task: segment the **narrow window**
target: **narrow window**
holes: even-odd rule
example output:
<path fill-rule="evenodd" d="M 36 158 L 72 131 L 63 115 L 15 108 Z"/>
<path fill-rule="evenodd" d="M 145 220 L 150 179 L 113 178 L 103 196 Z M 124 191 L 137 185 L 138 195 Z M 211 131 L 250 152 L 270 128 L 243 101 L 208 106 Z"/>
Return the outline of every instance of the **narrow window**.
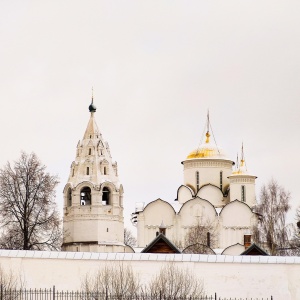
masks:
<path fill-rule="evenodd" d="M 90 138 L 92 138 L 92 135 L 90 135 Z"/>
<path fill-rule="evenodd" d="M 110 190 L 106 187 L 104 187 L 102 191 L 102 204 L 105 205 L 109 205 L 110 203 Z"/>
<path fill-rule="evenodd" d="M 107 232 L 109 232 L 109 229 L 107 227 Z"/>
<path fill-rule="evenodd" d="M 67 206 L 72 206 L 72 192 L 70 187 L 68 190 L 67 197 L 68 202 L 67 200 Z"/>
<path fill-rule="evenodd" d="M 159 233 L 165 235 L 166 235 L 166 228 L 161 228 L 160 226 L 159 231 Z"/>
<path fill-rule="evenodd" d="M 103 155 L 103 151 L 104 150 L 100 149 L 100 155 Z"/>
<path fill-rule="evenodd" d="M 108 174 L 107 173 L 107 170 L 105 166 L 103 170 L 104 175 Z"/>
<path fill-rule="evenodd" d="M 211 238 L 210 233 L 211 232 L 207 232 L 207 246 L 210 247 L 211 243 L 210 236 Z"/>
<path fill-rule="evenodd" d="M 74 177 L 74 167 L 72 170 L 72 177 Z"/>
<path fill-rule="evenodd" d="M 196 180 L 197 192 L 199 189 L 199 171 L 196 171 Z"/>
<path fill-rule="evenodd" d="M 91 148 L 89 148 L 89 155 L 91 155 Z"/>
<path fill-rule="evenodd" d="M 246 234 L 245 236 L 244 234 L 244 245 L 247 249 L 251 244 L 251 235 L 250 234 Z"/>
<path fill-rule="evenodd" d="M 91 205 L 91 189 L 89 187 L 85 187 L 81 190 L 80 195 L 80 205 L 84 206 L 85 205 Z"/>
<path fill-rule="evenodd" d="M 220 171 L 220 188 L 222 191 L 223 185 L 223 171 Z"/>
<path fill-rule="evenodd" d="M 87 167 L 86 174 L 89 175 L 89 167 Z"/>
<path fill-rule="evenodd" d="M 241 187 L 241 201 L 244 202 L 245 202 L 246 198 L 245 200 L 246 197 L 245 192 L 246 192 L 245 187 L 243 184 Z"/>

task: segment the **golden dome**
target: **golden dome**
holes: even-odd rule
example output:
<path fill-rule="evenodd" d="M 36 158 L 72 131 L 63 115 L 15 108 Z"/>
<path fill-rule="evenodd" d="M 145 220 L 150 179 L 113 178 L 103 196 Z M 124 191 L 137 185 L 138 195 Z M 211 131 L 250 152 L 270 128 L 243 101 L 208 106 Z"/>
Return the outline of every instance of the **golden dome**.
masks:
<path fill-rule="evenodd" d="M 192 151 L 187 157 L 187 159 L 204 158 L 205 158 L 226 159 L 224 154 L 222 150 L 215 145 L 212 145 L 210 142 L 210 135 L 208 131 L 206 134 L 206 140 L 204 144 L 203 144 L 198 148 Z"/>

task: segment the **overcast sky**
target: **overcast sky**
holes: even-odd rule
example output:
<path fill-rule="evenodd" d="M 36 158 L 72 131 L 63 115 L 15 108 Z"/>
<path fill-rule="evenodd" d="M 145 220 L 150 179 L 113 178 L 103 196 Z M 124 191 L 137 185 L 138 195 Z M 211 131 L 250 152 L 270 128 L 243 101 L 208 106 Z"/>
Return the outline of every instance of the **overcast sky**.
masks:
<path fill-rule="evenodd" d="M 36 153 L 51 173 L 59 175 L 61 182 L 57 190 L 57 201 L 62 208 L 62 191 L 68 177 L 70 165 L 74 159 L 77 142 L 82 138 L 89 119 L 88 107 L 90 103 L 92 85 L 94 89 L 94 101 L 97 107 L 96 120 L 105 140 L 110 144 L 112 156 L 118 163 L 120 180 L 125 190 L 125 222 L 127 227 L 136 202 L 149 202 L 158 198 L 173 202 L 178 187 L 184 182 L 181 161 L 199 144 L 208 108 L 215 137 L 219 145 L 233 161 L 243 142 L 248 169 L 257 177 L 257 197 L 261 185 L 274 178 L 291 193 L 294 208 L 299 205 L 300 153 L 299 129 L 300 123 L 300 1 L 255 0 L 189 1 L 112 1 L 90 0 L 52 1 L 0 0 L 0 77 L 1 145 L 0 166 L 19 158 L 21 150 Z"/>

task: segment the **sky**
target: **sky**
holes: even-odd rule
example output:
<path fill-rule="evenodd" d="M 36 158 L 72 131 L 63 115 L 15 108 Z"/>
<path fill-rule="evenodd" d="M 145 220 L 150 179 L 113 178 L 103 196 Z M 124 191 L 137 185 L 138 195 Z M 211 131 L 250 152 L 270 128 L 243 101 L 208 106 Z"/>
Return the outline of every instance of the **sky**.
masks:
<path fill-rule="evenodd" d="M 300 168 L 299 158 L 300 152 L 299 130 L 300 124 L 300 1 L 254 0 L 250 1 L 230 0 L 151 1 L 53 0 L 38 1 L 28 0 L 0 0 L 0 130 L 1 144 L 0 167 L 19 158 L 21 151 L 36 153 L 51 174 L 57 174 L 60 179 L 56 197 L 62 211 L 62 190 L 67 181 L 71 164 L 74 159 L 77 142 L 82 138 L 89 119 L 88 107 L 91 100 L 92 86 L 94 91 L 94 102 L 97 107 L 96 120 L 105 140 L 109 143 L 113 160 L 117 160 L 120 180 L 124 187 L 125 225 L 134 231 L 130 224 L 130 215 L 134 210 L 136 202 L 149 202 L 158 198 L 172 202 L 176 197 L 177 188 L 183 183 L 183 169 L 181 163 L 189 153 L 199 145 L 208 109 L 213 130 L 217 143 L 231 159 L 235 160 L 243 142 L 248 171 L 257 177 L 256 195 L 258 199 L 260 187 L 273 178 L 291 193 L 292 210 L 289 218 L 293 221 L 296 207 L 300 205 L 300 192 L 299 188 Z"/>

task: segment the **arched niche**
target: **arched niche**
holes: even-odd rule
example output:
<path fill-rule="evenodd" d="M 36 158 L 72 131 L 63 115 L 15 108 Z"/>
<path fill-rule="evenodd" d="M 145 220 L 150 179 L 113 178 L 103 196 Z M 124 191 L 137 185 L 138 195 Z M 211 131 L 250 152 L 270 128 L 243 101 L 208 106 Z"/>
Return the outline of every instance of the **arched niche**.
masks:
<path fill-rule="evenodd" d="M 102 205 L 111 205 L 111 200 L 112 202 L 111 195 L 111 191 L 109 187 L 105 186 L 102 189 Z"/>
<path fill-rule="evenodd" d="M 72 190 L 70 186 L 67 191 L 67 205 L 68 207 L 72 206 Z"/>
<path fill-rule="evenodd" d="M 92 201 L 91 188 L 87 186 L 83 186 L 85 187 L 81 188 L 80 193 L 80 205 L 84 206 L 87 205 L 91 205 L 92 203 Z"/>

